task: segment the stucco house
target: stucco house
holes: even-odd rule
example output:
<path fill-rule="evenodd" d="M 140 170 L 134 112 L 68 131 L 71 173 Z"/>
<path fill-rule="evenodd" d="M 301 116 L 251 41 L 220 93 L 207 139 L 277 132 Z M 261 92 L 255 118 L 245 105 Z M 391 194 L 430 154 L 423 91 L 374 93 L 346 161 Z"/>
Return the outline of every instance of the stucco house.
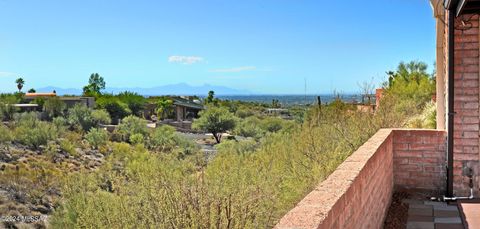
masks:
<path fill-rule="evenodd" d="M 53 97 L 57 97 L 62 101 L 65 103 L 68 108 L 72 107 L 76 104 L 82 104 L 90 108 L 94 108 L 95 106 L 95 98 L 93 97 L 73 96 L 59 96 L 54 92 L 50 93 L 26 93 L 24 97 L 25 102 L 29 103 L 33 101 L 38 98 L 43 98 L 45 99 Z"/>

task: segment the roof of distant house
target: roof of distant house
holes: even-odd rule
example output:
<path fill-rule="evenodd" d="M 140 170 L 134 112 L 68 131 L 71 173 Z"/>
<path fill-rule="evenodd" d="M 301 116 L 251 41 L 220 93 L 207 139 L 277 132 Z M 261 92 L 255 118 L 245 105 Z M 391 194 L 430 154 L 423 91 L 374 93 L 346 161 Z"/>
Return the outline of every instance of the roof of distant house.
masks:
<path fill-rule="evenodd" d="M 56 93 L 26 93 L 25 96 L 28 97 L 55 97 L 56 95 Z"/>
<path fill-rule="evenodd" d="M 179 97 L 173 97 L 171 98 L 174 102 L 174 105 L 182 106 L 190 108 L 197 109 L 201 110 L 204 109 L 203 105 L 187 99 Z"/>

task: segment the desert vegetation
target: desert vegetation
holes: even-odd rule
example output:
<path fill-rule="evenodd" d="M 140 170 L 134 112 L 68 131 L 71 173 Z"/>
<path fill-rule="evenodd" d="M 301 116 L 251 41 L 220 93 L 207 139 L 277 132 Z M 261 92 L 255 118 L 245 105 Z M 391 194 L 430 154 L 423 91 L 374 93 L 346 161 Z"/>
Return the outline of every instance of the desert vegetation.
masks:
<path fill-rule="evenodd" d="M 435 118 L 431 97 L 434 92 L 434 77 L 426 72 L 426 65 L 420 61 L 399 65 L 398 69 L 388 73 L 389 79 L 383 86 L 385 91 L 379 107 L 375 112 L 364 112 L 338 98 L 330 103 L 290 109 L 293 114 L 289 119 L 265 114 L 264 108 L 280 106 L 276 100 L 269 105 L 217 99 L 212 91 L 204 101 L 206 108 L 192 124 L 195 129 L 212 134 L 215 143 L 216 155 L 208 158 L 198 144 L 169 126 L 161 125 L 156 128 L 148 128 L 142 110 L 148 104 L 155 104 L 158 117 L 168 117 L 172 111 L 172 102 L 162 97 L 150 99 L 128 92 L 115 95 L 101 93 L 106 84 L 98 74 L 93 74 L 83 93 L 97 97 L 95 110 L 79 104 L 69 108 L 54 99 L 44 101 L 45 118 L 37 112 L 19 113 L 10 105 L 22 99 L 17 95 L 0 95 L 0 116 L 4 122 L 0 128 L 0 213 L 7 215 L 30 215 L 49 216 L 47 222 L 36 222 L 37 227 L 48 226 L 55 228 L 271 228 L 277 220 L 317 184 L 327 177 L 339 164 L 380 128 L 391 127 L 433 127 Z M 105 130 L 102 125 L 119 123 L 113 132 Z M 8 228 L 14 223 L 5 223 Z"/>

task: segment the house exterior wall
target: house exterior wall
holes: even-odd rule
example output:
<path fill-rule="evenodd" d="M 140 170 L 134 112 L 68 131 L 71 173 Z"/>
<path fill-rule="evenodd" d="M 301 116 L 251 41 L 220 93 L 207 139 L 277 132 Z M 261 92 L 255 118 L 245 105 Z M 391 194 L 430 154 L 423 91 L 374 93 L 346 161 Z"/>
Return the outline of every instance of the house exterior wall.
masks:
<path fill-rule="evenodd" d="M 446 69 L 447 59 L 445 54 L 446 40 L 446 27 L 444 23 L 445 17 L 445 12 L 442 10 L 434 10 L 434 16 L 436 19 L 436 28 L 437 32 L 436 37 L 437 37 L 436 52 L 436 100 L 436 110 L 437 114 L 436 121 L 437 126 L 436 126 L 438 130 L 446 130 L 446 118 L 447 120 L 446 111 L 447 104 L 446 101 L 446 90 L 445 86 L 446 74 L 447 74 Z"/>
<path fill-rule="evenodd" d="M 454 59 L 454 123 L 453 142 L 454 148 L 453 152 L 454 162 L 454 184 L 453 191 L 455 196 L 466 196 L 470 193 L 469 179 L 466 173 L 468 169 L 472 169 L 474 174 L 474 192 L 476 196 L 480 196 L 480 153 L 479 149 L 480 143 L 480 112 L 479 108 L 480 98 L 480 92 L 479 88 L 480 78 L 479 63 L 480 65 L 479 28 L 479 18 L 478 14 L 465 14 L 455 18 Z M 448 46 L 448 12 L 444 9 L 442 0 L 431 0 L 437 24 L 437 99 L 437 122 L 441 122 L 445 119 L 445 127 L 448 126 L 448 121 L 444 118 L 447 114 L 448 94 L 448 59 L 449 55 Z M 437 129 L 444 129 L 443 123 L 438 123 Z M 440 99 L 444 99 L 444 103 L 441 103 Z"/>
<path fill-rule="evenodd" d="M 469 180 L 465 171 L 472 168 L 474 175 L 474 190 L 477 196 L 480 194 L 480 178 L 479 180 L 480 171 L 479 162 L 480 158 L 479 145 L 480 141 L 479 134 L 480 117 L 479 108 L 480 97 L 479 84 L 480 80 L 479 73 L 479 35 L 479 15 L 462 15 L 455 19 L 455 34 L 454 45 L 455 49 L 454 60 L 454 113 L 454 131 L 453 135 L 454 139 L 454 194 L 458 196 L 464 196 L 469 194 Z"/>

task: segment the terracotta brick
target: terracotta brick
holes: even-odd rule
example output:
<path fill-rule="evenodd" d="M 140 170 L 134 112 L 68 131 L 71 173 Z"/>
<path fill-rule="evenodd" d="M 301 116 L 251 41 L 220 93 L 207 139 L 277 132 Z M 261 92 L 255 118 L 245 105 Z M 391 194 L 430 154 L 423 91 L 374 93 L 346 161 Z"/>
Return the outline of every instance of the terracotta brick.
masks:
<path fill-rule="evenodd" d="M 424 156 L 422 152 L 418 152 L 402 150 L 395 150 L 395 152 L 394 152 L 396 157 L 403 157 L 416 158 Z"/>
<path fill-rule="evenodd" d="M 393 148 L 396 150 L 409 150 L 409 144 L 407 143 L 395 143 L 394 145 L 393 143 Z"/>
<path fill-rule="evenodd" d="M 459 36 L 455 36 L 455 42 L 477 42 L 478 40 L 478 35 L 474 34 L 472 35 L 467 35 Z"/>
<path fill-rule="evenodd" d="M 461 153 L 463 154 L 458 154 L 454 155 L 454 160 L 467 161 L 477 161 L 479 160 L 479 156 L 478 152 L 477 154 L 469 154 Z M 460 173 L 461 175 L 461 172 Z"/>
<path fill-rule="evenodd" d="M 410 145 L 410 150 L 415 151 L 423 151 L 432 150 L 432 151 L 436 149 L 436 146 L 432 144 L 413 143 L 411 144 Z"/>

